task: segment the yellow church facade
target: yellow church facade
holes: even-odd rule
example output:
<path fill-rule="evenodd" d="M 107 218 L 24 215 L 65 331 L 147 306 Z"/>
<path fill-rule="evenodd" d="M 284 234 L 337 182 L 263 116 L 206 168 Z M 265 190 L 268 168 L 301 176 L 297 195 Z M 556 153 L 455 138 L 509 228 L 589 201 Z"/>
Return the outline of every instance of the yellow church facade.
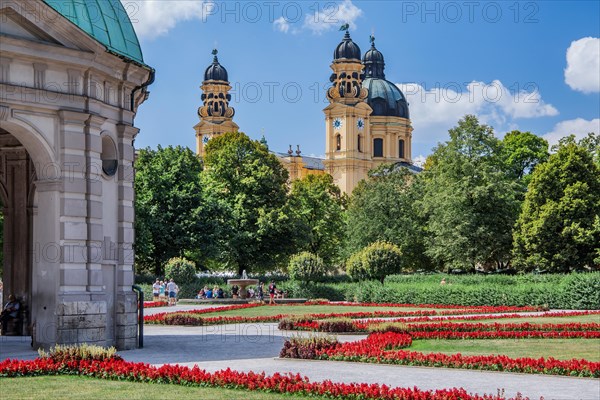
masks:
<path fill-rule="evenodd" d="M 288 172 L 291 180 L 300 179 L 310 174 L 330 174 L 343 192 L 350 194 L 359 181 L 366 178 L 369 170 L 383 163 L 393 163 L 413 169 L 411 155 L 412 127 L 409 117 L 408 103 L 399 88 L 385 78 L 383 54 L 375 47 L 374 38 L 371 36 L 371 46 L 361 59 L 360 47 L 353 42 L 347 29 L 344 37 L 335 49 L 330 80 L 332 85 L 327 91 L 327 97 L 330 103 L 323 111 L 325 115 L 325 158 L 302 156 L 299 146 L 295 151 L 290 147 L 287 153 L 274 153 Z M 204 154 L 204 145 L 215 135 L 240 129 L 233 121 L 234 109 L 228 105 L 231 98 L 227 71 L 219 64 L 215 49 L 213 62 L 206 70 L 201 88 L 203 104 L 198 111 L 200 121 L 194 128 L 196 132 L 196 152 L 201 158 Z"/>

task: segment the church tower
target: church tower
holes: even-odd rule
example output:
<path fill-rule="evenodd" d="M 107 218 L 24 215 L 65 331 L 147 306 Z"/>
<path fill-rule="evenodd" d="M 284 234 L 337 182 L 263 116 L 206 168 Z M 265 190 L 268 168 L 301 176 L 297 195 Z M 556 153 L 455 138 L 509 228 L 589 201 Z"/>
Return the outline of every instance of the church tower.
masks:
<path fill-rule="evenodd" d="M 366 102 L 368 91 L 361 83 L 364 78 L 360 47 L 352 41 L 348 29 L 348 25 L 344 25 L 346 32 L 342 41 L 335 50 L 333 62 L 331 66 L 333 73 L 330 78 L 332 85 L 327 92 L 327 97 L 331 104 L 324 109 L 326 124 L 326 158 L 324 162 L 325 170 L 333 176 L 335 182 L 343 192 L 351 193 L 360 180 L 367 176 L 367 172 L 371 167 L 371 139 L 369 119 L 372 109 Z"/>
<path fill-rule="evenodd" d="M 408 102 L 396 84 L 385 79 L 385 64 L 383 54 L 375 46 L 375 38 L 370 36 L 371 47 L 364 55 L 363 62 L 365 69 L 365 77 L 362 86 L 368 90 L 367 102 L 373 111 L 370 116 L 370 132 L 372 140 L 372 154 L 373 168 L 382 163 L 392 163 L 411 164 L 411 150 L 412 128 L 409 116 Z"/>
<path fill-rule="evenodd" d="M 203 104 L 198 110 L 198 114 L 201 120 L 194 128 L 196 132 L 196 152 L 200 157 L 204 157 L 204 147 L 210 139 L 217 135 L 228 132 L 235 132 L 239 129 L 238 125 L 234 123 L 232 119 L 235 113 L 234 109 L 228 105 L 231 98 L 229 92 L 231 88 L 229 84 L 227 71 L 219 62 L 217 56 L 218 51 L 215 49 L 212 53 L 214 57 L 213 62 L 206 70 L 204 76 L 204 80 L 201 87 L 203 93 L 201 97 Z"/>

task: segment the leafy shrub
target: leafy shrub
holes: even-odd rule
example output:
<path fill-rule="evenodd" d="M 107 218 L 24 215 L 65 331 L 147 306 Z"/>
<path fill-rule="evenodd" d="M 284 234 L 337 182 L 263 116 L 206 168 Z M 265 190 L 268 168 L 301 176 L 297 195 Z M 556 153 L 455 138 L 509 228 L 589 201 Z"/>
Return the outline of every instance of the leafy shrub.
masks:
<path fill-rule="evenodd" d="M 408 328 L 407 324 L 403 323 L 393 322 L 387 322 L 389 323 L 371 324 L 367 326 L 367 331 L 370 333 L 383 333 L 387 332 L 402 333 L 408 333 Z"/>
<path fill-rule="evenodd" d="M 567 308 L 580 309 L 600 309 L 600 273 L 589 273 L 587 274 L 573 274 L 569 276 L 565 283 L 565 303 L 570 306 Z"/>
<path fill-rule="evenodd" d="M 293 330 L 295 324 L 303 322 L 309 322 L 310 320 L 305 317 L 301 316 L 297 316 L 295 317 L 290 317 L 281 319 L 278 324 L 278 329 L 281 330 Z"/>
<path fill-rule="evenodd" d="M 323 260 L 318 256 L 309 252 L 301 252 L 291 257 L 288 268 L 290 279 L 305 282 L 320 282 L 326 275 L 327 271 Z"/>
<path fill-rule="evenodd" d="M 194 262 L 186 259 L 178 257 L 174 257 L 167 262 L 165 266 L 165 275 L 166 279 L 172 279 L 179 285 L 186 283 L 194 282 L 196 278 L 196 266 Z"/>
<path fill-rule="evenodd" d="M 375 242 L 349 258 L 347 265 L 347 273 L 352 276 L 355 280 L 367 279 L 376 279 L 383 283 L 386 276 L 391 274 L 400 272 L 402 265 L 402 254 L 399 248 L 393 244 L 385 242 Z"/>
<path fill-rule="evenodd" d="M 101 346 L 85 344 L 78 345 L 57 345 L 53 347 L 47 353 L 42 349 L 37 350 L 40 358 L 48 358 L 55 362 L 62 362 L 86 360 L 93 361 L 103 361 L 111 359 L 119 360 L 123 359 L 115 353 L 117 350 L 113 347 L 106 348 Z"/>
<path fill-rule="evenodd" d="M 320 336 L 315 336 L 307 338 L 293 338 L 285 342 L 280 354 L 280 358 L 289 358 L 312 359 L 316 358 L 317 351 L 334 346 L 338 344 L 337 340 L 333 338 Z"/>
<path fill-rule="evenodd" d="M 295 298 L 318 299 L 327 299 L 331 301 L 339 301 L 344 299 L 343 294 L 343 289 L 345 284 L 308 283 L 302 284 L 296 281 L 287 281 L 277 285 L 287 293 L 286 297 Z"/>
<path fill-rule="evenodd" d="M 202 326 L 204 321 L 202 318 L 188 314 L 181 313 L 166 315 L 163 322 L 167 325 L 174 325 L 195 326 Z"/>
<path fill-rule="evenodd" d="M 337 319 L 323 320 L 318 321 L 318 325 L 317 330 L 321 332 L 336 333 L 353 332 L 357 331 L 356 330 L 354 323 L 351 319 L 347 318 L 335 318 Z"/>
<path fill-rule="evenodd" d="M 357 252 L 350 256 L 346 263 L 346 270 L 347 274 L 353 278 L 353 280 L 358 281 L 368 279 L 368 274 L 363 261 L 363 250 Z"/>

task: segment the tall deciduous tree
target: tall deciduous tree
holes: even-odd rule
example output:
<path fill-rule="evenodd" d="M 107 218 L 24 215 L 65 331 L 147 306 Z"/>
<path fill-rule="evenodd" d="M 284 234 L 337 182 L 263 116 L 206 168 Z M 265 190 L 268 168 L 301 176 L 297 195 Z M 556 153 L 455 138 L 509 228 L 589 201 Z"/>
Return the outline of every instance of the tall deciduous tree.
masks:
<path fill-rule="evenodd" d="M 203 175 L 209 197 L 207 201 L 218 205 L 218 216 L 216 220 L 220 227 L 218 240 L 219 258 L 228 268 L 237 268 L 239 275 L 244 270 L 265 270 L 282 263 L 293 250 L 294 240 L 294 230 L 286 208 L 288 174 L 274 155 L 270 154 L 266 146 L 240 132 L 223 134 L 211 139 L 205 149 L 206 153 L 204 160 L 206 169 Z"/>
<path fill-rule="evenodd" d="M 572 140 L 565 140 L 558 148 L 556 153 L 551 155 L 547 162 L 537 167 L 533 174 L 517 224 L 514 236 L 516 263 L 521 269 L 528 270 L 536 268 L 557 272 L 564 272 L 574 269 L 597 266 L 598 260 L 594 260 L 600 253 L 600 168 L 593 161 L 589 150 L 577 144 Z"/>
<path fill-rule="evenodd" d="M 422 186 L 417 176 L 406 169 L 389 164 L 384 164 L 369 172 L 369 178 L 360 182 L 351 195 L 347 213 L 347 239 L 346 254 L 350 255 L 377 241 L 389 242 L 397 245 L 403 255 L 401 268 L 408 269 L 432 269 L 431 259 L 425 255 L 424 234 L 424 222 L 419 215 L 417 204 L 422 195 Z"/>
<path fill-rule="evenodd" d="M 292 182 L 289 200 L 289 208 L 295 217 L 298 236 L 298 251 L 308 251 L 321 257 L 326 263 L 330 264 L 339 260 L 340 251 L 343 244 L 344 230 L 345 226 L 344 215 L 346 196 L 342 194 L 338 186 L 333 183 L 332 175 L 327 174 L 323 175 L 308 175 L 301 179 Z"/>
<path fill-rule="evenodd" d="M 190 149 L 179 146 L 163 148 L 159 146 L 155 151 L 149 148 L 138 151 L 135 163 L 135 206 L 136 216 L 135 221 L 136 237 L 135 244 L 137 269 L 162 275 L 164 264 L 173 257 L 182 256 L 187 252 L 208 256 L 212 248 L 211 237 L 215 230 L 207 209 L 210 205 L 203 201 L 204 191 L 200 182 L 200 175 L 202 171 L 202 162 Z"/>
<path fill-rule="evenodd" d="M 512 228 L 517 217 L 519 203 L 516 197 L 516 183 L 507 176 L 500 154 L 501 143 L 494 135 L 491 127 L 480 124 L 475 116 L 469 115 L 458 122 L 458 126 L 449 131 L 450 140 L 436 148 L 429 169 L 422 174 L 425 181 L 425 193 L 422 203 L 424 213 L 427 218 L 427 252 L 437 263 L 449 268 L 473 269 L 477 264 L 494 264 L 498 267 L 504 267 L 509 260 L 512 243 Z"/>
<path fill-rule="evenodd" d="M 519 182 L 521 182 L 523 187 L 526 187 L 530 179 L 531 174 L 537 165 L 546 161 L 549 156 L 549 146 L 546 140 L 532 133 L 514 130 L 506 134 L 501 143 L 501 157 L 509 176 Z"/>

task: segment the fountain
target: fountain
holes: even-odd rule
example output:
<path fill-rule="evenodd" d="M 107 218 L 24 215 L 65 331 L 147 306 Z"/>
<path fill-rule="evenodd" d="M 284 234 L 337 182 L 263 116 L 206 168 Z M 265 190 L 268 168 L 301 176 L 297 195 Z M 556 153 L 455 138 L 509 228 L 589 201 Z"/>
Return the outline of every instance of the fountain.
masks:
<path fill-rule="evenodd" d="M 241 279 L 228 279 L 227 284 L 231 286 L 235 285 L 239 286 L 239 297 L 243 299 L 247 299 L 248 293 L 246 289 L 247 286 L 256 285 L 259 281 L 256 279 L 250 279 L 247 275 L 246 270 L 243 270 Z"/>

